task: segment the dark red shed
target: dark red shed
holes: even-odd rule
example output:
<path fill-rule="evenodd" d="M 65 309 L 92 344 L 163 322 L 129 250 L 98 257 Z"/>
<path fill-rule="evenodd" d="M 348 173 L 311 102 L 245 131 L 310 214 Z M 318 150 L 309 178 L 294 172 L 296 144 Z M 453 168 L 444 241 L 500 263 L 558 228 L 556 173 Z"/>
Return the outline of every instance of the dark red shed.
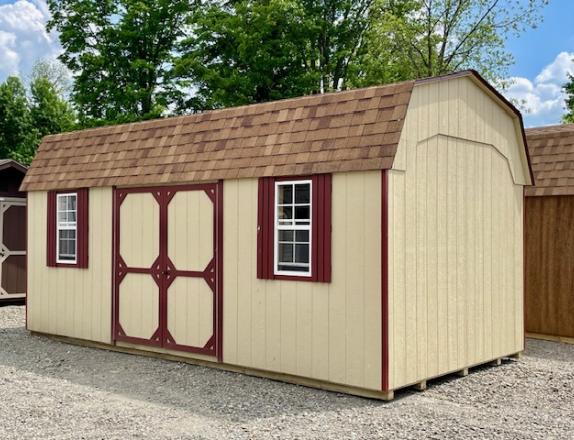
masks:
<path fill-rule="evenodd" d="M 26 167 L 11 159 L 0 160 L 0 301 L 24 298 L 26 293 L 26 194 L 19 191 L 19 187 L 26 173 Z"/>

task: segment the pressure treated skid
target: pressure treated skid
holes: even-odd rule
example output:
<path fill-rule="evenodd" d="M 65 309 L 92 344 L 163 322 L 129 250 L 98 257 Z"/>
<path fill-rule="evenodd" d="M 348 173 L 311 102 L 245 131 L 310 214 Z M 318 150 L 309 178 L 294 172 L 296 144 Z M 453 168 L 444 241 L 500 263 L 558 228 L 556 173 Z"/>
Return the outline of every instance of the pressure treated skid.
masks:
<path fill-rule="evenodd" d="M 70 338 L 78 343 L 181 360 L 379 399 L 391 399 L 395 390 L 415 385 L 424 390 L 429 380 L 449 374 L 467 375 L 468 369 L 523 351 L 523 187 L 532 181 L 518 112 L 472 71 L 446 77 L 183 117 L 48 137 L 41 147 L 23 187 L 29 191 L 29 287 L 27 327 L 34 332 Z M 266 213 L 259 178 L 311 179 L 318 174 L 327 183 L 320 204 L 330 222 L 312 228 L 330 228 L 322 263 L 330 264 L 328 280 L 259 277 L 262 213 Z M 82 184 L 89 185 L 89 266 L 85 269 L 46 267 L 48 190 L 69 191 Z"/>

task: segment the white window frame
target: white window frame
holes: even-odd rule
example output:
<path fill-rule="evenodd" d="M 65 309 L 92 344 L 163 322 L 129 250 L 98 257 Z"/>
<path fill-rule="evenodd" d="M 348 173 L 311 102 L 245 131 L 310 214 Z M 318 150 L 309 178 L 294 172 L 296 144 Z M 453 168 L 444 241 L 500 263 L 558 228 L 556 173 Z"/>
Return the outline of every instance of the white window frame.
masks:
<path fill-rule="evenodd" d="M 56 211 L 55 209 L 56 217 L 56 262 L 59 264 L 68 264 L 72 265 L 77 264 L 78 250 L 78 230 L 77 226 L 78 222 L 78 194 L 75 192 L 70 192 L 68 193 L 60 193 L 56 195 Z M 73 260 L 67 259 L 60 259 L 60 230 L 75 230 L 75 245 L 74 254 L 75 258 Z M 74 195 L 76 202 L 76 207 L 75 211 L 76 215 L 76 222 L 60 222 L 59 216 L 60 210 L 60 198 L 69 197 Z"/>
<path fill-rule="evenodd" d="M 313 213 L 313 187 L 312 180 L 287 180 L 275 182 L 274 213 L 274 275 L 293 276 L 304 278 L 308 278 L 312 276 L 312 248 L 313 236 L 312 231 Z M 279 263 L 278 259 L 279 249 L 279 230 L 305 230 L 309 232 L 309 259 L 307 272 L 278 270 Z M 292 185 L 293 187 L 298 184 L 308 184 L 310 193 L 309 196 L 309 225 L 280 225 L 278 217 L 279 197 L 279 187 L 283 185 Z M 295 207 L 295 192 L 293 189 L 293 207 Z M 293 209 L 293 223 L 295 223 L 295 212 Z"/>

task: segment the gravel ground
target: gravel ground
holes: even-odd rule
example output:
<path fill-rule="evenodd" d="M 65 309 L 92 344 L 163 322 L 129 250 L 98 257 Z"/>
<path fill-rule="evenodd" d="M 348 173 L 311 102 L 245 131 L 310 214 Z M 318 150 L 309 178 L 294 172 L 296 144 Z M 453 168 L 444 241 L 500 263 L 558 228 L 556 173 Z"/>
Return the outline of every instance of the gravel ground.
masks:
<path fill-rule="evenodd" d="M 450 378 L 433 381 L 424 393 L 410 391 L 400 392 L 394 402 L 386 403 L 300 387 L 191 365 L 67 345 L 44 338 L 30 336 L 23 327 L 24 307 L 0 307 L 0 439 L 117 439 L 140 438 L 167 439 L 338 439 L 498 438 L 527 439 L 572 438 L 574 431 L 574 346 L 528 340 L 527 355 L 518 361 L 505 361 L 501 367 L 476 368 L 465 378 Z"/>

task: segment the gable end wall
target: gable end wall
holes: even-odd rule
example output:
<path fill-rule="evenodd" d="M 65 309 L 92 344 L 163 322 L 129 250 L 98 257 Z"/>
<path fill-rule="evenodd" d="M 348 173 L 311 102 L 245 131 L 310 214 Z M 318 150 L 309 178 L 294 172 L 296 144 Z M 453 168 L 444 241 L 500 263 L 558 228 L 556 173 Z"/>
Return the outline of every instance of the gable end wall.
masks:
<path fill-rule="evenodd" d="M 394 389 L 481 363 L 523 350 L 523 186 L 530 178 L 516 120 L 469 77 L 426 83 L 415 87 L 393 168 L 389 173 L 389 388 Z"/>

